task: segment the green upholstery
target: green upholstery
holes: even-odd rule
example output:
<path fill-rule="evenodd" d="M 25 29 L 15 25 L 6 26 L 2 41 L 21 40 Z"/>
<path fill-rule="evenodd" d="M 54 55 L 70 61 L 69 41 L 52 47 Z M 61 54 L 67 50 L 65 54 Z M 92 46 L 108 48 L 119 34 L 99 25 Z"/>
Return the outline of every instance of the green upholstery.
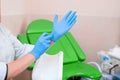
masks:
<path fill-rule="evenodd" d="M 22 42 L 20 43 L 29 43 L 27 37 L 27 35 L 25 34 L 18 34 L 17 38 Z"/>
<path fill-rule="evenodd" d="M 88 64 L 84 63 L 84 61 L 86 58 L 86 56 L 82 49 L 81 49 L 79 45 L 70 32 L 67 33 L 49 48 L 46 52 L 47 53 L 51 55 L 53 55 L 53 53 L 59 53 L 57 52 L 62 51 L 64 52 L 63 69 L 63 80 L 66 80 L 71 77 L 76 76 L 91 78 L 97 80 L 99 80 L 101 76 L 101 74 L 97 69 L 92 66 Z M 35 20 L 28 25 L 28 28 L 25 34 L 20 34 L 18 35 L 18 39 L 23 43 L 35 44 L 35 43 L 40 35 L 44 32 L 46 32 L 50 33 L 52 30 L 53 22 L 48 20 L 43 20 L 43 19 L 41 20 Z M 32 69 L 34 65 L 34 62 L 32 65 L 29 69 L 32 70 Z"/>
<path fill-rule="evenodd" d="M 85 60 L 86 57 L 84 53 L 77 43 L 76 42 L 70 32 L 69 32 L 67 33 L 61 38 L 60 37 L 60 41 L 59 39 L 51 48 L 48 48 L 50 49 L 46 52 L 50 54 L 55 53 L 59 53 L 57 52 L 62 51 L 66 54 L 64 54 L 64 59 L 63 57 L 64 61 L 63 59 L 64 63 L 65 64 L 73 62 L 80 60 L 82 61 Z M 81 55 L 82 56 L 78 57 L 79 54 L 77 53 L 81 53 Z M 74 44 L 75 45 L 71 44 L 73 40 Z"/>
<path fill-rule="evenodd" d="M 36 20 L 34 21 L 28 25 L 27 32 L 27 34 L 29 41 L 30 44 L 35 44 L 35 43 L 41 34 L 45 32 L 50 33 L 52 30 L 53 23 L 51 21 L 47 20 Z"/>
<path fill-rule="evenodd" d="M 94 79 L 95 80 L 100 80 L 101 74 L 97 69 L 90 65 L 83 62 L 74 62 L 74 63 L 63 65 L 63 80 L 66 80 L 72 76 L 80 76 Z M 64 75 L 65 75 L 65 76 L 64 77 Z"/>

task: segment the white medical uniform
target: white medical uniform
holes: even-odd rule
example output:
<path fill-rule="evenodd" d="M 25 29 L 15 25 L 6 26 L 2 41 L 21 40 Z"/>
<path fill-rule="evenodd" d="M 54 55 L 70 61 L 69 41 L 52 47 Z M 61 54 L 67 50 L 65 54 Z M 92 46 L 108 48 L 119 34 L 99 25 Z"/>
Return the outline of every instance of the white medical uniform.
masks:
<path fill-rule="evenodd" d="M 0 80 L 5 80 L 5 79 L 7 76 L 7 70 L 8 72 L 7 68 L 7 64 L 10 63 L 10 62 L 15 60 L 23 56 L 33 49 L 34 46 L 32 45 L 25 44 L 21 44 L 19 40 L 17 40 L 17 38 L 10 33 L 11 32 L 7 30 L 4 26 L 5 25 L 0 24 Z"/>

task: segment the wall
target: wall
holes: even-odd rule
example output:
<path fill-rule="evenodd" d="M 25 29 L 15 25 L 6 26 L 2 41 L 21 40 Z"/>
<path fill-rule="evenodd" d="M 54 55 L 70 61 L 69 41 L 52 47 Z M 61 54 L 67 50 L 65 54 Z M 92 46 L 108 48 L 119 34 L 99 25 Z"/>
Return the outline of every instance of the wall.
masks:
<path fill-rule="evenodd" d="M 120 0 L 1 0 L 2 5 L 1 7 L 2 23 L 6 25 L 13 33 L 15 35 L 25 32 L 25 30 L 30 21 L 35 20 L 33 19 L 38 19 L 42 18 L 46 19 L 53 20 L 54 16 L 54 14 L 58 14 L 60 16 L 60 20 L 68 10 L 73 10 L 77 11 L 77 13 L 78 17 L 77 22 L 71 30 L 71 31 L 73 35 L 76 39 L 80 45 L 82 49 L 83 49 L 87 56 L 87 60 L 85 61 L 98 61 L 97 59 L 97 55 L 96 53 L 100 50 L 107 50 L 110 48 L 114 47 L 114 45 L 119 44 L 120 44 L 120 4 L 119 6 Z M 16 78 L 18 79 L 15 80 L 19 80 L 18 78 L 19 78 L 24 75 L 22 75 Z M 29 80 L 27 79 L 22 79 L 25 80 Z"/>
<path fill-rule="evenodd" d="M 25 0 L 1 0 L 1 5 L 2 11 L 1 9 L 2 20 L 1 20 L 3 24 L 5 24 L 14 34 L 15 35 L 16 35 L 21 32 L 21 29 L 23 29 L 23 26 L 27 26 L 25 24 L 27 20 L 26 19 L 26 13 L 28 9 L 27 10 L 26 3 L 29 1 L 25 2 Z"/>
<path fill-rule="evenodd" d="M 53 18 L 54 14 L 58 14 L 62 16 L 68 11 L 70 10 L 74 10 L 78 12 L 77 13 L 78 17 L 83 16 L 92 16 L 101 17 L 116 18 L 120 17 L 120 4 L 119 6 L 120 0 L 69 0 L 71 1 L 65 0 L 47 0 L 6 0 L 1 0 L 2 6 L 1 4 L 2 9 L 1 13 L 2 17 L 2 23 L 6 24 L 7 27 L 12 30 L 15 34 L 15 35 L 21 32 L 21 28 L 25 27 L 30 20 L 31 16 L 51 16 L 52 16 Z M 18 29 L 16 30 L 14 30 L 14 26 L 15 27 L 17 26 Z M 8 20 L 10 19 L 11 21 Z M 42 17 L 38 17 L 40 18 Z"/>
<path fill-rule="evenodd" d="M 0 1 L 0 23 L 1 21 L 1 0 Z"/>
<path fill-rule="evenodd" d="M 29 14 L 33 14 L 37 15 L 35 14 L 42 15 L 54 15 L 55 13 L 59 13 L 57 14 L 62 15 L 66 13 L 66 11 L 71 10 L 69 9 L 74 10 L 76 10 L 78 14 L 78 15 L 87 16 L 103 16 L 107 17 L 105 16 L 112 17 L 120 17 L 120 4 L 119 6 L 120 0 L 69 0 L 71 1 L 65 0 L 51 0 L 53 1 L 49 0 L 12 0 L 8 1 L 10 0 L 5 1 L 7 0 L 2 0 L 2 7 L 5 9 L 2 9 L 2 15 L 14 15 Z"/>
<path fill-rule="evenodd" d="M 116 44 L 112 42 L 119 42 L 118 36 L 119 34 L 119 29 L 118 29 L 120 25 L 119 20 L 120 22 L 120 4 L 119 6 L 120 0 L 75 0 L 69 0 L 71 1 L 65 0 L 51 0 L 53 1 L 47 0 L 12 0 L 8 1 L 4 0 L 1 0 L 2 6 L 1 5 L 2 11 L 1 9 L 2 19 L 2 23 L 4 24 L 16 35 L 20 33 L 25 32 L 26 27 L 29 22 L 34 19 L 43 18 L 51 20 L 53 20 L 54 14 L 58 14 L 60 17 L 61 18 L 69 9 L 77 11 L 78 18 L 77 22 L 75 26 L 71 31 L 74 35 L 77 38 L 78 42 L 81 46 L 84 45 L 85 52 L 88 54 L 89 53 L 96 53 L 97 49 L 94 47 L 87 48 L 87 46 L 92 46 L 98 43 L 97 45 L 99 45 L 102 47 L 101 43 L 104 41 L 104 42 L 108 42 L 109 40 L 109 44 L 105 43 L 103 44 L 107 46 L 107 45 L 110 46 L 110 44 L 114 45 Z M 84 38 L 89 40 L 88 42 L 87 40 L 88 45 L 87 43 L 86 45 L 86 41 L 81 40 Z M 104 39 L 106 40 L 101 41 L 101 37 Z M 82 37 L 81 39 L 79 36 L 80 34 Z M 97 39 L 93 41 L 94 38 L 97 38 Z M 90 51 L 94 48 L 93 52 Z M 93 40 L 91 42 L 89 39 Z M 99 37 L 100 37 L 99 40 L 98 37 Z M 14 6 L 13 4 L 14 1 Z M 111 47 L 113 47 L 112 45 Z M 92 37 L 89 37 L 90 36 Z M 97 47 L 98 49 L 98 46 Z"/>
<path fill-rule="evenodd" d="M 66 13 L 66 11 L 71 10 L 69 9 L 73 10 L 76 10 L 78 14 L 78 15 L 85 16 L 103 16 L 107 17 L 105 16 L 112 17 L 120 17 L 120 8 L 119 6 L 120 0 L 69 0 L 71 1 L 65 0 L 51 0 L 53 1 L 47 0 L 31 0 L 31 5 L 33 6 L 29 8 L 33 9 L 31 11 L 32 14 L 51 14 L 49 15 L 53 14 L 52 15 L 56 13 L 59 13 L 60 16 L 60 14 L 62 15 Z"/>

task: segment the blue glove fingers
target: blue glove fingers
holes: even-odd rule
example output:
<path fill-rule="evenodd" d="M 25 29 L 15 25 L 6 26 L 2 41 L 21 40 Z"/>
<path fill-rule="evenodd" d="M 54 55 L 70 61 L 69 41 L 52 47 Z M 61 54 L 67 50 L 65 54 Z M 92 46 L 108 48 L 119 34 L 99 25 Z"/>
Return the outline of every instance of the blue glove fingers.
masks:
<path fill-rule="evenodd" d="M 51 41 L 49 40 L 45 40 L 45 43 L 50 44 Z"/>
<path fill-rule="evenodd" d="M 70 25 L 71 26 L 70 29 L 76 22 L 76 20 L 74 20 Z"/>
<path fill-rule="evenodd" d="M 66 20 L 72 12 L 73 11 L 69 11 L 65 16 L 63 19 Z"/>
<path fill-rule="evenodd" d="M 50 45 L 50 42 L 52 41 L 48 40 L 44 40 L 44 42 L 42 42 L 42 46 L 41 49 L 42 47 L 44 51 L 44 53 L 46 49 L 47 50 Z M 43 47 L 44 47 L 45 48 L 43 48 Z"/>
<path fill-rule="evenodd" d="M 50 42 L 45 41 L 44 43 L 43 43 L 46 48 L 44 49 L 47 50 L 50 46 Z"/>
<path fill-rule="evenodd" d="M 55 15 L 54 18 L 54 23 L 57 23 L 58 21 L 58 15 Z"/>
<path fill-rule="evenodd" d="M 53 42 L 57 42 L 55 41 L 61 36 L 58 36 L 58 34 L 52 32 L 50 35 L 52 36 L 51 39 Z"/>
<path fill-rule="evenodd" d="M 72 28 L 71 24 L 75 21 L 76 21 L 77 16 L 74 16 L 69 22 L 68 24 L 70 28 L 71 26 Z"/>
<path fill-rule="evenodd" d="M 39 37 L 38 41 L 42 39 L 46 40 L 44 39 L 49 39 L 51 38 L 47 37 L 49 34 L 45 32 Z"/>
<path fill-rule="evenodd" d="M 71 14 L 66 21 L 69 23 L 70 20 L 71 22 L 72 17 L 73 19 L 75 15 L 76 17 L 76 12 L 75 12 L 71 13 Z"/>
<path fill-rule="evenodd" d="M 46 51 L 50 46 L 50 42 L 49 44 L 45 43 L 45 44 L 47 48 Z"/>
<path fill-rule="evenodd" d="M 47 34 L 49 33 L 45 32 L 40 36 L 44 36 L 49 35 Z"/>
<path fill-rule="evenodd" d="M 44 37 L 45 41 L 43 41 L 47 44 L 50 44 L 51 41 L 50 40 L 52 36 L 51 34 L 48 34 Z"/>
<path fill-rule="evenodd" d="M 49 40 L 53 37 L 52 36 L 51 34 L 47 34 L 44 38 L 47 40 Z"/>

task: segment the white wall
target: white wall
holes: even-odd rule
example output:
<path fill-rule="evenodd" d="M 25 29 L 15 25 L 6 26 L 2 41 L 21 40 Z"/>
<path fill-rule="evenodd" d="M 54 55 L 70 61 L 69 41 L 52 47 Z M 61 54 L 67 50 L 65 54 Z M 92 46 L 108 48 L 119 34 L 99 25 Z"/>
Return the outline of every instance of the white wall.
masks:
<path fill-rule="evenodd" d="M 2 16 L 9 16 L 9 15 L 23 15 L 23 14 L 26 14 L 27 11 L 26 6 L 27 5 L 26 3 L 25 0 L 1 0 L 1 7 L 2 7 Z M 28 1 L 27 1 L 28 2 Z M 29 3 L 28 4 L 29 4 Z"/>
<path fill-rule="evenodd" d="M 78 15 L 85 16 L 103 16 L 107 17 L 105 16 L 112 17 L 120 17 L 120 0 L 51 0 L 53 1 L 49 0 L 31 0 L 32 8 L 31 6 L 32 12 L 30 13 L 35 14 L 53 14 L 58 13 L 62 15 L 66 13 L 66 11 L 71 10 L 76 10 L 78 14 Z"/>
<path fill-rule="evenodd" d="M 7 26 L 14 34 L 15 35 L 19 34 L 21 31 L 24 25 L 25 27 L 26 25 L 26 19 L 27 15 L 26 17 L 27 11 L 29 11 L 27 8 L 27 3 L 29 0 L 27 0 L 27 1 L 26 3 L 26 0 L 1 0 L 1 19 L 2 17 L 1 22 Z"/>
<path fill-rule="evenodd" d="M 76 10 L 78 14 L 78 15 L 85 16 L 103 16 L 107 17 L 105 16 L 112 17 L 120 17 L 120 0 L 1 0 L 2 2 L 2 15 L 13 15 L 30 14 L 47 15 L 53 15 L 57 13 L 60 15 L 66 14 L 65 13 L 69 10 Z"/>
<path fill-rule="evenodd" d="M 15 35 L 21 32 L 21 28 L 25 27 L 30 20 L 31 22 L 30 18 L 37 15 L 38 16 L 54 16 L 54 14 L 62 15 L 62 16 L 68 12 L 66 11 L 73 10 L 77 11 L 77 13 L 78 17 L 83 16 L 92 16 L 101 17 L 116 18 L 120 17 L 120 4 L 119 6 L 120 0 L 1 0 L 1 7 L 2 23 L 3 23 L 10 29 L 15 33 Z M 19 28 L 16 30 L 14 30 L 14 26 L 15 27 Z M 53 18 L 49 18 L 52 19 L 53 21 Z M 37 17 L 40 18 L 42 17 Z M 23 31 L 25 31 L 24 29 Z"/>

